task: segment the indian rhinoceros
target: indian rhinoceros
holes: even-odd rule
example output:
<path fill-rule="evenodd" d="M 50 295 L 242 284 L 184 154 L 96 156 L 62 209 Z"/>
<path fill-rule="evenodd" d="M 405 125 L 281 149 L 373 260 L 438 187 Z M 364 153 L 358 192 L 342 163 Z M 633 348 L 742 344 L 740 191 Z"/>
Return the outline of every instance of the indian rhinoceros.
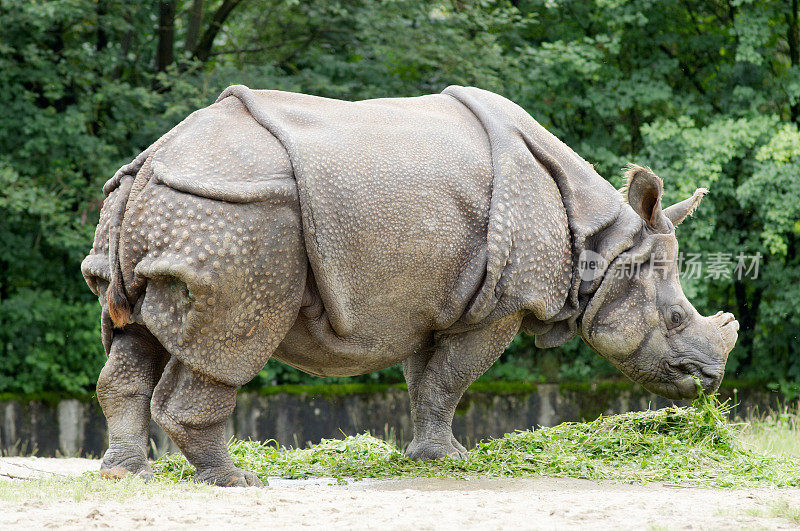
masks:
<path fill-rule="evenodd" d="M 237 388 L 252 379 L 271 357 L 317 376 L 349 376 L 379 370 L 402 361 L 410 397 L 414 436 L 405 454 L 415 459 L 464 458 L 467 450 L 451 434 L 454 411 L 465 389 L 492 365 L 520 329 L 535 335 L 537 347 L 559 346 L 576 334 L 633 380 L 666 398 L 694 398 L 697 378 L 708 393 L 718 388 L 728 354 L 737 339 L 738 323 L 729 312 L 703 318 L 684 295 L 678 278 L 676 227 L 695 209 L 705 190 L 671 207 L 661 208 L 662 182 L 649 168 L 629 166 L 626 192 L 617 191 L 595 169 L 508 99 L 480 89 L 453 86 L 433 96 L 348 102 L 300 94 L 232 86 L 212 105 L 190 115 L 108 180 L 93 249 L 82 265 L 83 275 L 102 305 L 101 329 L 107 360 L 97 383 L 97 395 L 109 425 L 109 446 L 101 467 L 151 476 L 147 459 L 148 427 L 151 414 L 197 469 L 197 480 L 220 485 L 260 485 L 255 475 L 235 467 L 225 447 L 224 426 L 234 407 Z"/>

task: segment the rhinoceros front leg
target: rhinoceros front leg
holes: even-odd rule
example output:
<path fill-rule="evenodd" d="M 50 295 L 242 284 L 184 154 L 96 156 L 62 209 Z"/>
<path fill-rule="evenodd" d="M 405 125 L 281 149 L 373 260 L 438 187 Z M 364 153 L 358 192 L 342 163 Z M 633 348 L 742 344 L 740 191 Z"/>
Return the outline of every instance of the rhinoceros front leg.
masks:
<path fill-rule="evenodd" d="M 109 434 L 109 447 L 102 460 L 101 475 L 115 477 L 128 473 L 139 474 L 145 479 L 153 478 L 147 458 L 148 450 L 151 394 L 169 356 L 156 339 L 143 326 L 129 325 L 123 329 L 115 331 L 106 363 L 100 374 L 97 385 L 97 397 L 108 422 Z"/>
<path fill-rule="evenodd" d="M 458 334 L 440 336 L 432 352 L 424 351 L 415 354 L 404 362 L 403 367 L 409 390 L 414 434 L 413 439 L 405 452 L 411 459 L 434 460 L 445 457 L 466 458 L 467 450 L 455 440 L 452 431 L 452 422 L 456 407 L 466 389 L 495 362 L 517 333 L 521 322 L 521 314 L 512 314 L 481 328 Z"/>
<path fill-rule="evenodd" d="M 236 387 L 212 379 L 191 369 L 173 357 L 164 369 L 164 374 L 155 389 L 151 405 L 154 419 L 177 445 L 189 461 L 197 470 L 194 480 L 220 486 L 264 486 L 253 473 L 236 468 L 228 452 L 224 435 L 225 424 L 236 404 Z"/>

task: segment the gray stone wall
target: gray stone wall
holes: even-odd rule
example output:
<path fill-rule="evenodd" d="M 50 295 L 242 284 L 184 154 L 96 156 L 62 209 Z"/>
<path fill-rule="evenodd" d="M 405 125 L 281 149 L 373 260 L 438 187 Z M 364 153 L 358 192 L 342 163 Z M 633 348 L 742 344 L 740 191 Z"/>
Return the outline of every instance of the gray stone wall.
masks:
<path fill-rule="evenodd" d="M 228 436 L 261 440 L 273 439 L 282 445 L 300 446 L 317 442 L 322 438 L 336 438 L 368 431 L 379 437 L 394 438 L 401 446 L 409 442 L 412 436 L 407 393 L 402 389 L 390 387 L 376 392 L 344 394 L 333 392 L 299 392 L 270 394 L 240 393 L 235 411 L 227 426 Z M 637 386 L 603 384 L 573 387 L 556 384 L 541 384 L 522 391 L 468 391 L 459 406 L 454 422 L 454 434 L 468 447 L 484 438 L 501 436 L 505 433 L 537 426 L 552 426 L 561 422 L 593 419 L 600 415 L 663 407 L 673 402 L 648 393 Z M 18 454 L 81 456 L 101 456 L 107 445 L 106 423 L 97 401 L 68 399 L 59 401 L 33 400 L 0 401 L 0 451 L 3 455 Z M 755 410 L 765 411 L 776 404 L 778 395 L 762 390 L 749 389 L 737 392 L 734 401 L 740 403 L 736 413 L 743 414 Z M 152 449 L 154 456 L 176 449 L 157 425 L 151 424 Z M 729 387 L 720 392 L 725 397 L 732 396 L 736 391 Z"/>

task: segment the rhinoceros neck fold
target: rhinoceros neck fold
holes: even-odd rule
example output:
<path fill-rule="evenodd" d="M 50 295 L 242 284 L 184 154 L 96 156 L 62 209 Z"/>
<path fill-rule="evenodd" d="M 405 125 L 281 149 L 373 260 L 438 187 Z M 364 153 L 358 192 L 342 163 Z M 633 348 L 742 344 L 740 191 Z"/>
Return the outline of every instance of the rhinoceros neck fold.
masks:
<path fill-rule="evenodd" d="M 619 192 L 594 171 L 593 167 L 536 121 L 519 106 L 501 96 L 480 89 L 452 86 L 442 92 L 455 98 L 470 109 L 484 126 L 491 142 L 494 173 L 493 194 L 489 225 L 489 256 L 486 281 L 466 314 L 466 320 L 477 321 L 496 318 L 521 309 L 531 313 L 529 322 L 537 322 L 537 346 L 558 346 L 573 337 L 577 331 L 576 322 L 585 303 L 581 301 L 580 255 L 595 244 L 598 236 L 617 222 L 623 203 Z M 538 283 L 540 290 L 522 287 L 531 282 Z"/>

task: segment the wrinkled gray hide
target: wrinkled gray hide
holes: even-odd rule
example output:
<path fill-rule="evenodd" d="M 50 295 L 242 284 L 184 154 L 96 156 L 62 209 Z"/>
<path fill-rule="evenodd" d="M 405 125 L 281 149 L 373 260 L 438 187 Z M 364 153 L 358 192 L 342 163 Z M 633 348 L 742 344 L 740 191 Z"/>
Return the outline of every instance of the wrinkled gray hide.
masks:
<path fill-rule="evenodd" d="M 465 450 L 451 435 L 452 416 L 463 391 L 495 361 L 520 328 L 535 334 L 539 347 L 559 346 L 578 333 L 626 374 L 666 397 L 694 396 L 694 376 L 710 391 L 717 387 L 738 326 L 729 313 L 702 318 L 684 297 L 677 279 L 675 227 L 696 207 L 702 193 L 662 211 L 661 181 L 646 168 L 630 167 L 627 201 L 587 163 L 512 102 L 478 88 L 450 87 L 436 96 L 351 102 L 233 85 L 213 105 L 192 114 L 109 180 L 93 249 L 82 269 L 103 308 L 103 341 L 109 357 L 98 382 L 98 395 L 110 425 L 110 445 L 103 468 L 148 475 L 146 422 L 152 414 L 198 469 L 198 479 L 224 485 L 258 484 L 254 475 L 234 468 L 223 445 L 222 427 L 233 406 L 236 387 L 252 379 L 271 356 L 315 375 L 346 376 L 377 370 L 402 361 L 411 396 L 414 438 L 406 453 L 415 458 L 464 457 Z M 634 260 L 646 269 L 654 253 L 673 265 L 652 278 L 618 279 L 610 273 Z M 596 278 L 583 279 L 579 258 L 588 250 L 602 257 Z"/>

